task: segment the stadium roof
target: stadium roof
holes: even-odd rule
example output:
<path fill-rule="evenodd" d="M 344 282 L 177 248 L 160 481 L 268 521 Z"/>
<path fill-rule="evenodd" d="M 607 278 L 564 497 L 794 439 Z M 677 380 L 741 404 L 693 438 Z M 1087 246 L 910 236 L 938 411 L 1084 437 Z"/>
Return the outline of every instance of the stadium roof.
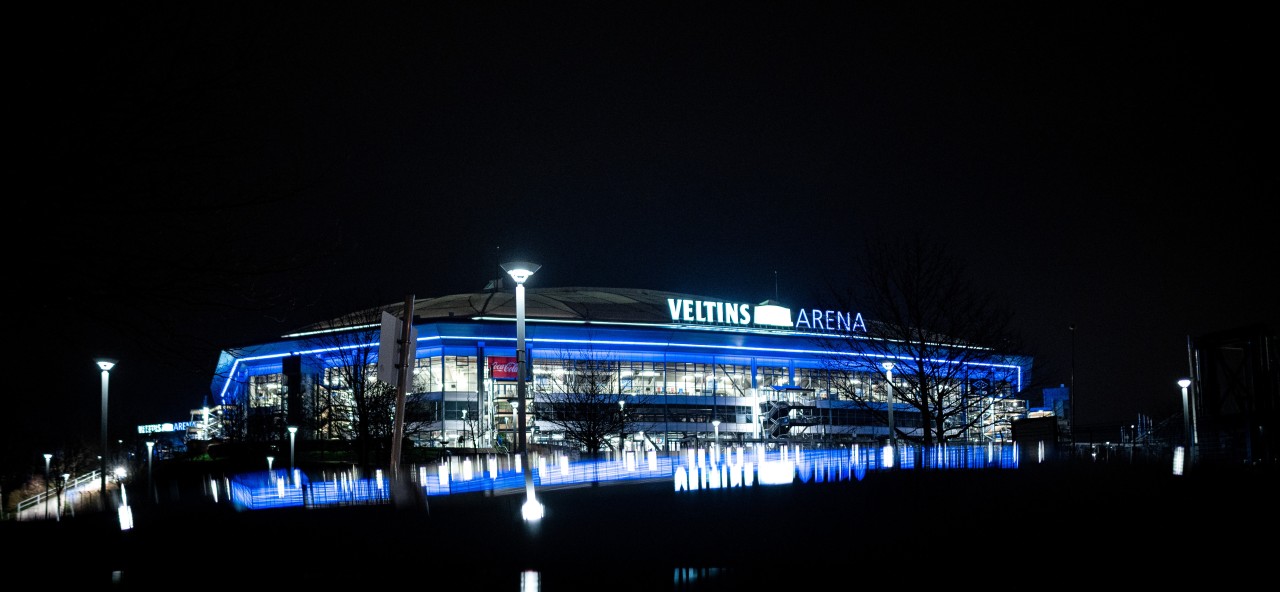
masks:
<path fill-rule="evenodd" d="M 596 287 L 559 287 L 555 288 L 526 288 L 526 317 L 530 319 L 590 322 L 667 323 L 671 321 L 668 299 L 715 301 L 723 300 L 717 298 L 654 290 Z M 491 290 L 483 292 L 458 294 L 414 300 L 414 322 L 421 322 L 445 319 L 515 318 L 515 296 L 513 291 Z M 354 313 L 347 318 L 352 323 L 377 319 L 380 312 L 385 311 L 401 319 L 405 303 L 401 302 Z M 334 329 L 342 324 L 340 319 L 309 326 L 301 330 Z"/>

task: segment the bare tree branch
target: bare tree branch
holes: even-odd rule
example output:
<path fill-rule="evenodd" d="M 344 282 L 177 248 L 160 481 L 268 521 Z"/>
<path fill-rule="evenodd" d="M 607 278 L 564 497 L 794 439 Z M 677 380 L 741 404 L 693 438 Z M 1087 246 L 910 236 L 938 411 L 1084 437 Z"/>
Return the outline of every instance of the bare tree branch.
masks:
<path fill-rule="evenodd" d="M 966 268 L 943 245 L 916 238 L 890 243 L 869 243 L 858 264 L 854 285 L 860 289 L 837 295 L 847 310 L 859 310 L 868 316 L 867 332 L 817 340 L 831 351 L 823 362 L 840 399 L 852 401 L 888 425 L 888 373 L 883 364 L 892 361 L 892 400 L 913 409 L 919 419 L 895 418 L 893 428 L 898 438 L 921 443 L 926 449 L 935 443 L 1005 432 L 1019 388 L 1019 364 L 1026 362 L 1014 354 L 1018 341 L 1012 328 L 1013 313 L 990 291 L 971 284 Z"/>

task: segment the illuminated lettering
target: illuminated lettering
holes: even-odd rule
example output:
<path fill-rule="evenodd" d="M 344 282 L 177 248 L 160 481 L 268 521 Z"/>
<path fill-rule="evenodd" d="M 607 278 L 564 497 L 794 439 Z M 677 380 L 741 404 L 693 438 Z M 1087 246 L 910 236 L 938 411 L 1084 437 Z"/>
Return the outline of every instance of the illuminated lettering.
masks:
<path fill-rule="evenodd" d="M 834 332 L 852 332 L 860 330 L 866 332 L 866 326 L 860 313 L 855 313 L 817 309 L 800 309 L 794 327 L 798 329 L 805 329 Z"/>
<path fill-rule="evenodd" d="M 843 332 L 866 331 L 865 323 L 860 313 L 856 313 L 819 309 L 799 309 L 797 318 L 792 322 L 790 309 L 772 304 L 757 307 L 754 315 L 750 304 L 716 301 L 690 300 L 670 298 L 667 303 L 672 322 L 689 322 L 734 325 L 749 325 L 782 327 L 833 332 Z"/>
<path fill-rule="evenodd" d="M 168 432 L 183 431 L 196 426 L 196 422 L 188 421 L 178 422 L 158 424 L 149 424 L 136 426 L 139 434 L 147 434 Z"/>
<path fill-rule="evenodd" d="M 751 322 L 750 305 L 715 301 L 708 301 L 677 299 L 668 299 L 668 308 L 673 322 L 686 322 L 715 323 L 737 325 L 749 325 Z"/>

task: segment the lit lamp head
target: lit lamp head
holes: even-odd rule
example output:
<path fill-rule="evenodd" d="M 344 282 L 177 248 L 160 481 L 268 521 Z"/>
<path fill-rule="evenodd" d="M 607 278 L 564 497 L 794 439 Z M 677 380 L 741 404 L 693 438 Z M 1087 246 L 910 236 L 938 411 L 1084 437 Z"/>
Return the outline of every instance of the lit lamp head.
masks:
<path fill-rule="evenodd" d="M 884 361 L 881 365 L 887 372 L 891 372 L 895 367 L 895 363 L 891 361 Z"/>
<path fill-rule="evenodd" d="M 1177 384 L 1184 389 L 1188 388 L 1191 384 L 1192 380 L 1185 378 L 1178 380 Z"/>
<path fill-rule="evenodd" d="M 106 359 L 100 359 L 95 362 L 103 372 L 109 372 L 114 366 L 116 362 L 114 360 Z"/>
<path fill-rule="evenodd" d="M 532 275 L 537 272 L 540 268 L 539 264 L 523 261 L 518 261 L 500 264 L 503 270 L 507 272 L 517 284 L 522 284 Z"/>
<path fill-rule="evenodd" d="M 288 430 L 291 435 L 296 434 L 298 427 L 296 426 L 288 426 Z"/>

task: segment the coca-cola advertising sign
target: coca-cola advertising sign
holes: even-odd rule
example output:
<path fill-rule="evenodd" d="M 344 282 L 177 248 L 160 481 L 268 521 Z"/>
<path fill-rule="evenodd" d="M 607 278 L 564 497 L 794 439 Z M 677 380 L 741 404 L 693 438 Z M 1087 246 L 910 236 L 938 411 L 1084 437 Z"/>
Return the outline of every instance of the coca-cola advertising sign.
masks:
<path fill-rule="evenodd" d="M 493 380 L 518 380 L 518 365 L 516 357 L 495 357 L 489 357 L 490 375 Z"/>

